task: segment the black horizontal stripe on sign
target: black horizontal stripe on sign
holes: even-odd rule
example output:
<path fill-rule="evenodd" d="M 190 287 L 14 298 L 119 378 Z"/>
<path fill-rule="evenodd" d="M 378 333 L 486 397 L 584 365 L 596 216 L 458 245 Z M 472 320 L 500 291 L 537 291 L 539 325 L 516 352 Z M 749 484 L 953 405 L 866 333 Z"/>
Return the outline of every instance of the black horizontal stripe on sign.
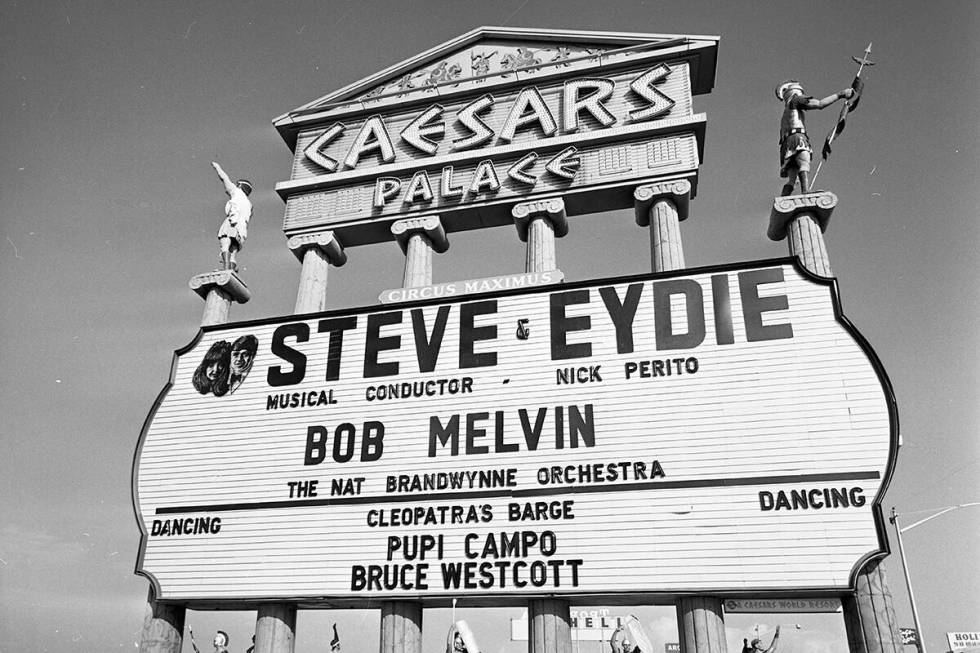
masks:
<path fill-rule="evenodd" d="M 444 502 L 504 497 L 509 498 L 521 498 L 554 495 L 653 490 L 716 487 L 728 487 L 771 484 L 810 483 L 881 479 L 878 471 L 860 471 L 856 472 L 797 475 L 766 476 L 726 479 L 704 479 L 680 481 L 652 481 L 618 484 L 599 484 L 574 486 L 552 485 L 536 488 L 514 490 L 508 489 L 479 490 L 437 493 L 374 496 L 336 497 L 317 499 L 297 499 L 274 501 L 162 507 L 155 510 L 157 515 L 199 512 L 222 512 L 244 510 L 262 510 L 301 507 L 335 506 L 433 501 Z"/>

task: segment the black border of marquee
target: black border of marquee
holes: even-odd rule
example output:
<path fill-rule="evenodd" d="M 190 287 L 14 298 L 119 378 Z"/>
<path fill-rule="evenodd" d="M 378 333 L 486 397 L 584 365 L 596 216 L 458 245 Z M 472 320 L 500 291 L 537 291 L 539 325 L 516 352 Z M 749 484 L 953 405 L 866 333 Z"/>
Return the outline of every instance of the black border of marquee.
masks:
<path fill-rule="evenodd" d="M 820 285 L 829 286 L 836 319 L 852 337 L 868 358 L 880 381 L 889 412 L 890 438 L 888 458 L 879 491 L 873 500 L 872 510 L 879 542 L 879 549 L 868 553 L 856 562 L 849 575 L 849 591 L 856 591 L 858 574 L 870 562 L 891 554 L 881 504 L 895 471 L 900 438 L 898 410 L 892 386 L 880 360 L 868 341 L 844 315 L 837 278 L 819 276 L 807 269 L 797 257 L 782 257 L 661 272 L 586 280 L 528 288 L 462 295 L 429 300 L 357 307 L 203 326 L 189 343 L 173 353 L 169 379 L 155 400 L 143 424 L 134 454 L 131 475 L 131 497 L 134 514 L 141 533 L 139 548 L 134 573 L 148 579 L 154 598 L 160 595 L 160 585 L 153 574 L 142 569 L 148 534 L 145 530 L 137 495 L 138 479 L 138 464 L 146 434 L 157 411 L 173 385 L 179 357 L 194 348 L 205 333 L 247 327 L 371 313 L 398 311 L 419 307 L 462 303 L 491 298 L 559 292 L 585 287 L 629 283 L 695 275 L 791 265 L 804 277 Z M 518 605 L 543 597 L 559 597 L 580 605 L 662 603 L 669 602 L 678 596 L 708 594 L 721 597 L 772 597 L 830 595 L 843 596 L 839 588 L 803 587 L 788 591 L 783 588 L 774 589 L 691 591 L 630 591 L 587 593 L 573 591 L 481 594 L 471 593 L 462 598 L 469 605 L 497 606 Z M 160 602 L 212 609 L 246 609 L 261 603 L 276 602 L 295 603 L 304 608 L 348 607 L 365 608 L 390 600 L 407 601 L 421 600 L 429 607 L 449 606 L 450 595 L 403 594 L 382 597 L 372 594 L 361 598 L 320 596 L 252 597 L 245 599 L 168 599 Z"/>

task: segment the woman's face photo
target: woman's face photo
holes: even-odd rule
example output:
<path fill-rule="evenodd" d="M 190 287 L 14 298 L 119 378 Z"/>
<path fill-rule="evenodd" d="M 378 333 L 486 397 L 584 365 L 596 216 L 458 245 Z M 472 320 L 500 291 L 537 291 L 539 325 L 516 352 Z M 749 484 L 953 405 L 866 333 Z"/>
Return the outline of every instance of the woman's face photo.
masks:
<path fill-rule="evenodd" d="M 225 366 L 222 361 L 214 361 L 208 365 L 205 371 L 205 374 L 208 379 L 213 381 L 221 377 L 225 371 Z"/>

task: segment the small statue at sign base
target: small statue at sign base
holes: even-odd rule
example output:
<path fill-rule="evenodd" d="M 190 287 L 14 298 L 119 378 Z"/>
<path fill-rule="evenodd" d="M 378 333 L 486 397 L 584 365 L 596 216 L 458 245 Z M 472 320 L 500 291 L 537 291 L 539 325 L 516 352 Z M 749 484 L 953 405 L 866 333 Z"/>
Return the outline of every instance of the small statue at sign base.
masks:
<path fill-rule="evenodd" d="M 242 179 L 233 182 L 217 162 L 210 162 L 223 184 L 229 198 L 225 205 L 225 218 L 218 230 L 218 236 L 222 269 L 237 271 L 236 253 L 241 250 L 246 239 L 248 222 L 252 215 L 252 205 L 248 197 L 251 193 L 253 188 L 249 181 Z"/>
<path fill-rule="evenodd" d="M 460 620 L 451 625 L 447 639 L 446 653 L 481 653 L 474 635 L 465 620 Z"/>
<path fill-rule="evenodd" d="M 809 175 L 812 150 L 805 126 L 805 111 L 812 109 L 824 109 L 840 99 L 850 99 L 855 93 L 854 89 L 849 87 L 842 91 L 819 100 L 804 94 L 804 89 L 797 80 L 787 80 L 775 88 L 775 95 L 785 104 L 780 125 L 780 176 L 788 179 L 781 191 L 781 196 L 791 195 L 798 178 L 802 194 L 809 192 Z"/>
<path fill-rule="evenodd" d="M 776 646 L 778 641 L 780 631 L 780 627 L 776 626 L 775 634 L 768 648 L 764 649 L 761 648 L 761 640 L 757 637 L 752 640 L 751 644 L 749 644 L 747 639 L 743 639 L 743 646 L 742 653 L 775 653 Z"/>

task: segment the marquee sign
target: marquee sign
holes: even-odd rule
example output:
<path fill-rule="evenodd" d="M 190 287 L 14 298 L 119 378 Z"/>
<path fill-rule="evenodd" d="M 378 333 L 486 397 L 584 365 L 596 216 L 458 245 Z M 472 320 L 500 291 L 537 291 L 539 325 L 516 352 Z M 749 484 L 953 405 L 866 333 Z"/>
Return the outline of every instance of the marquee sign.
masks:
<path fill-rule="evenodd" d="M 891 390 L 872 351 L 842 315 L 833 281 L 808 275 L 791 259 L 613 279 L 204 327 L 195 341 L 175 354 L 170 380 L 145 424 L 134 463 L 134 504 L 143 534 L 137 570 L 152 579 L 159 599 L 232 602 L 303 597 L 356 604 L 382 598 L 445 599 L 452 596 L 608 595 L 692 592 L 761 595 L 791 591 L 846 591 L 860 562 L 885 550 L 879 502 L 893 465 L 898 430 Z"/>
<path fill-rule="evenodd" d="M 710 89 L 717 41 L 711 37 L 681 37 L 481 28 L 357 85 L 317 101 L 277 120 L 275 124 L 295 152 L 291 179 L 276 186 L 286 203 L 284 230 L 289 235 L 330 228 L 346 246 L 391 240 L 388 226 L 396 219 L 438 212 L 448 232 L 511 223 L 510 207 L 515 203 L 561 193 L 570 215 L 632 206 L 632 188 L 645 180 L 696 175 L 702 153 L 705 116 L 693 113 L 692 94 Z"/>

